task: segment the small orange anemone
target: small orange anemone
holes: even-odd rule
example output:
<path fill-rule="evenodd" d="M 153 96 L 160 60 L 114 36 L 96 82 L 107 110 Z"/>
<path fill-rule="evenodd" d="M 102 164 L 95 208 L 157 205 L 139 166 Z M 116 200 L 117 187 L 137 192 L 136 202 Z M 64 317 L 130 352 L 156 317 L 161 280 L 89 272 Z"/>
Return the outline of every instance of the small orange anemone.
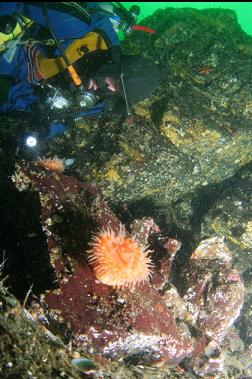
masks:
<path fill-rule="evenodd" d="M 62 160 L 57 157 L 53 157 L 55 158 L 42 158 L 44 159 L 39 158 L 38 162 L 37 160 L 37 165 L 40 167 L 56 172 L 57 174 L 61 174 L 64 172 L 64 168 L 65 168 L 63 160 Z"/>
<path fill-rule="evenodd" d="M 129 287 L 133 288 L 138 284 L 147 281 L 151 274 L 152 261 L 148 255 L 149 252 L 148 247 L 140 245 L 136 240 L 134 236 L 127 237 L 125 228 L 122 224 L 118 233 L 117 234 L 111 229 L 103 230 L 96 236 L 94 236 L 90 243 L 91 248 L 88 252 L 89 256 L 89 261 L 97 278 L 103 283 L 115 287 Z"/>

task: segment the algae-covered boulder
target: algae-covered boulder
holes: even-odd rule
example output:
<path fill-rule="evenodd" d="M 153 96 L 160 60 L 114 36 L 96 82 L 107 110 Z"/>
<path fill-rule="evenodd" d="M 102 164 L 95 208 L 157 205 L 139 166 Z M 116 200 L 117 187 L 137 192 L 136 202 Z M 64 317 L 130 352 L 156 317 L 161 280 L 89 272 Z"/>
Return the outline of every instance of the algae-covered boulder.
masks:
<path fill-rule="evenodd" d="M 113 202 L 135 202 L 149 197 L 157 204 L 170 204 L 202 188 L 219 183 L 232 176 L 251 161 L 252 154 L 251 135 L 252 104 L 251 63 L 252 39 L 241 30 L 233 11 L 225 10 L 203 10 L 167 8 L 156 12 L 145 20 L 144 24 L 156 29 L 156 34 L 150 36 L 146 33 L 134 32 L 123 44 L 124 53 L 142 53 L 160 64 L 163 70 L 163 83 L 150 99 L 137 104 L 134 108 L 136 114 L 134 123 L 130 128 L 117 114 L 105 123 L 101 124 L 98 132 L 94 126 L 84 148 L 78 151 L 75 168 L 81 176 L 98 182 L 104 195 Z"/>

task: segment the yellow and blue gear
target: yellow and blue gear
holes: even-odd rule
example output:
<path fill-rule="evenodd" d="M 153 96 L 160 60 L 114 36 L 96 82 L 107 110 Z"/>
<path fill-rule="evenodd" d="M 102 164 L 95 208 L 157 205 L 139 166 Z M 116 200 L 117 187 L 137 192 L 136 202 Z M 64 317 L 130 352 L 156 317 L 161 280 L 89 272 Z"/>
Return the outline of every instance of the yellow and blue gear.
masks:
<path fill-rule="evenodd" d="M 41 80 L 50 78 L 66 69 L 67 65 L 56 43 L 49 55 L 43 43 L 40 43 L 40 31 L 48 31 L 47 35 L 52 38 L 43 9 L 44 5 L 46 4 L 47 12 L 51 27 L 55 35 L 71 64 L 84 56 L 86 51 L 105 50 L 120 46 L 120 42 L 108 17 L 98 12 L 91 13 L 90 16 L 84 9 L 83 14 L 79 9 L 78 3 L 43 3 L 0 2 L 0 18 L 16 15 L 21 15 L 22 19 L 27 19 L 33 22 L 34 27 L 29 29 L 29 34 L 22 36 L 22 29 L 17 29 L 2 36 L 2 44 L 4 48 L 16 38 L 18 43 L 14 46 L 10 44 L 10 49 L 4 50 L 0 55 L 0 74 L 16 78 L 16 84 L 9 90 L 9 102 L 0 108 L 5 111 L 14 111 L 18 110 L 27 111 L 32 111 L 32 104 L 37 101 L 33 93 L 33 88 L 32 84 L 36 84 Z M 71 9 L 77 4 L 77 8 Z M 28 35 L 31 34 L 33 39 Z"/>
<path fill-rule="evenodd" d="M 107 50 L 108 46 L 104 38 L 98 33 L 94 32 L 90 32 L 84 37 L 74 41 L 66 50 L 65 53 L 70 63 L 74 63 L 75 62 L 84 56 L 86 52 L 90 52 L 100 50 Z M 52 58 L 50 59 L 44 56 L 40 53 L 38 53 L 37 60 L 36 62 L 38 67 L 37 67 L 40 74 L 43 79 L 48 79 L 65 70 L 67 67 L 65 60 L 61 57 Z"/>
<path fill-rule="evenodd" d="M 87 21 L 73 14 L 67 13 L 61 10 L 61 3 L 47 3 L 47 9 L 48 17 L 52 29 L 63 50 L 70 55 L 73 62 L 84 55 L 79 53 L 80 49 L 80 40 L 90 51 L 111 48 L 115 46 L 119 46 L 120 42 L 116 34 L 108 17 L 103 15 L 98 12 L 93 13 Z M 65 69 L 64 61 L 58 58 L 62 56 L 61 51 L 56 47 L 52 56 L 48 57 L 46 51 L 41 43 L 35 43 L 31 40 L 28 44 L 29 48 L 21 44 L 15 54 L 9 56 L 5 52 L 0 55 L 0 74 L 13 76 L 18 80 L 27 81 L 31 83 L 35 83 L 43 78 L 51 77 L 55 74 Z M 40 36 L 38 30 L 48 30 L 48 24 L 43 11 L 43 4 L 39 3 L 32 3 L 4 2 L 0 4 L 0 16 L 12 16 L 18 14 L 30 19 L 36 25 L 37 31 L 32 35 L 35 40 Z M 31 75 L 31 71 L 33 65 L 37 66 L 34 71 L 35 75 Z M 41 77 L 36 78 L 36 74 L 41 68 Z M 32 48 L 34 44 L 36 49 Z M 56 69 L 57 64 L 60 67 Z"/>
<path fill-rule="evenodd" d="M 33 23 L 31 20 L 26 17 L 23 17 L 19 15 L 14 15 L 10 18 L 12 18 L 12 22 L 11 23 L 7 22 L 9 21 L 6 16 L 3 16 L 2 24 L 6 24 L 5 25 L 4 31 L 0 31 L 0 53 L 5 51 L 10 45 L 10 43 L 16 41 L 22 37 L 27 30 L 27 28 L 31 26 Z M 14 28 L 13 26 L 9 24 L 14 24 Z"/>

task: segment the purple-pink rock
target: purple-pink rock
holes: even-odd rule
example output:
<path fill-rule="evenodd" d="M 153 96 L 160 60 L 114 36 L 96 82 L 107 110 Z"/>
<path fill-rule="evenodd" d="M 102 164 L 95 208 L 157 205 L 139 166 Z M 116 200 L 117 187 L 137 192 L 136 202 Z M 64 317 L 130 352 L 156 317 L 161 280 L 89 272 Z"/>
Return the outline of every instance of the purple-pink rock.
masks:
<path fill-rule="evenodd" d="M 102 283 L 97 279 L 88 263 L 86 252 L 93 234 L 108 226 L 116 232 L 120 227 L 120 221 L 107 205 L 96 186 L 83 183 L 75 178 L 43 170 L 35 164 L 21 163 L 17 167 L 13 179 L 18 189 L 25 191 L 28 187 L 39 193 L 41 205 L 41 224 L 47 235 L 51 262 L 58 278 L 58 289 L 47 291 L 44 296 L 44 302 L 50 314 L 71 332 L 73 345 L 80 347 L 88 353 L 97 353 L 109 359 L 120 358 L 134 361 L 171 365 L 178 364 L 186 357 L 191 357 L 191 366 L 199 375 L 218 369 L 201 361 L 202 354 L 208 349 L 209 358 L 216 347 L 221 350 L 221 344 L 240 312 L 243 303 L 244 291 L 242 280 L 238 272 L 231 267 L 231 254 L 222 239 L 216 237 L 202 242 L 193 254 L 183 275 L 184 294 L 180 295 L 173 285 L 170 294 L 166 286 L 174 256 L 182 243 L 167 236 L 162 235 L 159 228 L 152 219 L 135 220 L 131 226 L 131 232 L 140 243 L 149 244 L 154 264 L 153 274 L 150 282 L 137 286 L 133 290 L 125 289 L 115 289 Z M 178 323 L 177 317 L 182 318 L 197 332 L 192 336 L 187 328 Z"/>

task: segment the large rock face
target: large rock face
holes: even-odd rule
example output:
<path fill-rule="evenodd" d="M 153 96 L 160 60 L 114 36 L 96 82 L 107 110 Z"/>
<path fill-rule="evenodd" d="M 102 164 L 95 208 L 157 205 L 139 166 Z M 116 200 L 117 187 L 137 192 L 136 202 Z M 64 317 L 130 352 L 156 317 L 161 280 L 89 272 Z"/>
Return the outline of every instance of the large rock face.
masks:
<path fill-rule="evenodd" d="M 125 41 L 123 48 L 126 53 L 141 53 L 159 62 L 164 70 L 164 81 L 152 98 L 135 106 L 135 123 L 130 127 L 126 124 L 121 124 L 122 120 L 117 120 L 118 115 L 114 115 L 113 120 L 108 120 L 98 134 L 93 127 L 85 148 L 80 150 L 75 167 L 80 175 L 98 182 L 105 196 L 114 202 L 118 201 L 129 202 L 151 197 L 155 202 L 163 204 L 171 203 L 203 187 L 219 183 L 235 174 L 241 167 L 250 162 L 252 157 L 251 140 L 252 96 L 250 79 L 252 46 L 251 38 L 245 35 L 238 24 L 234 12 L 215 10 L 196 11 L 192 9 L 183 10 L 169 9 L 156 12 L 146 20 L 145 24 L 155 28 L 158 32 L 152 36 L 139 32 Z M 89 159 L 90 147 L 96 148 L 99 143 L 99 159 Z"/>

